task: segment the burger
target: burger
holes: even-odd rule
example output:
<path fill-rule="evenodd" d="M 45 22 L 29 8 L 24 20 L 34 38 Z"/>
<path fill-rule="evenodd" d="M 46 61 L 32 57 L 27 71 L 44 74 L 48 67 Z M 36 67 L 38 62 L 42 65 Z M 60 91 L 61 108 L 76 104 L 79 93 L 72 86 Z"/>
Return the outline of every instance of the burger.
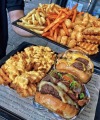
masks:
<path fill-rule="evenodd" d="M 35 97 L 35 101 L 40 104 L 52 111 L 67 119 L 75 117 L 79 112 L 81 108 L 82 107 L 88 103 L 89 99 L 89 98 L 86 93 L 84 86 L 84 85 L 80 84 L 82 83 L 78 81 L 76 77 L 69 73 L 61 73 L 55 70 L 52 70 L 46 77 L 42 79 L 42 81 L 38 84 L 37 91 Z"/>
<path fill-rule="evenodd" d="M 75 117 L 85 105 L 89 102 L 90 98 L 90 97 L 87 93 L 88 90 L 86 89 L 85 84 L 86 83 L 91 79 L 93 71 L 94 71 L 94 66 L 90 58 L 83 53 L 78 51 L 72 50 L 68 50 L 68 51 L 62 54 L 58 55 L 58 57 L 55 63 L 54 67 L 55 68 L 51 70 L 47 76 L 42 79 L 38 85 L 36 94 L 35 95 L 35 101 L 45 107 L 63 117 L 67 119 L 69 119 Z"/>
<path fill-rule="evenodd" d="M 70 50 L 61 55 L 60 56 L 57 60 L 55 67 L 57 71 L 65 73 L 67 73 L 67 72 L 77 77 L 80 81 L 80 82 L 84 83 L 87 83 L 91 78 L 92 74 L 94 70 L 94 66 L 93 63 L 88 56 L 87 56 L 83 53 L 78 51 L 72 50 Z"/>

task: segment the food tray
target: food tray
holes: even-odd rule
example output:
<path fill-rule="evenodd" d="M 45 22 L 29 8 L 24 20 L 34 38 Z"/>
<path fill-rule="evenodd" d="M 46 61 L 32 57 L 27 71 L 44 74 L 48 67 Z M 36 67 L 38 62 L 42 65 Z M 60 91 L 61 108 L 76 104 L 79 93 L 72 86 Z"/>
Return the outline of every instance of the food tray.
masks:
<path fill-rule="evenodd" d="M 24 118 L 19 115 L 16 114 L 12 112 L 6 108 L 2 107 L 1 105 L 0 108 L 0 115 L 8 119 L 9 120 L 13 120 L 11 119 L 18 120 L 26 120 Z M 6 60 L 10 58 L 9 57 L 17 53 L 17 52 L 21 52 L 19 51 L 25 50 L 23 49 L 29 46 L 33 45 L 35 45 L 30 43 L 24 42 L 17 47 L 17 48 L 12 51 L 0 61 L 0 66 L 5 63 Z M 65 120 L 63 119 L 56 114 L 54 113 L 52 113 L 48 110 L 37 103 L 36 104 L 33 100 L 33 107 L 34 105 L 36 109 L 37 108 L 39 111 L 40 109 L 42 114 L 42 110 L 43 110 L 49 113 L 54 117 L 52 118 L 56 118 L 58 120 Z M 87 89 L 86 90 L 87 94 L 90 98 L 90 95 Z M 100 71 L 97 69 L 99 68 L 96 68 L 96 72 L 99 72 L 99 75 L 100 73 Z M 82 108 L 80 112 L 82 112 L 84 108 Z M 76 116 L 75 117 L 76 119 Z"/>
<path fill-rule="evenodd" d="M 67 120 L 61 117 L 57 114 L 50 111 L 46 108 L 39 104 L 34 101 L 36 100 L 33 100 L 33 103 L 34 107 L 42 111 L 41 112 L 43 111 L 41 110 L 46 110 L 46 112 L 51 112 L 51 113 L 54 117 L 55 119 L 60 120 Z M 83 107 L 82 107 L 77 115 L 70 119 L 68 120 L 74 120 L 76 117 L 77 119 L 77 117 L 84 109 L 88 104 L 90 101 L 90 99 L 87 104 Z M 90 94 L 88 90 L 84 84 L 84 86 L 86 94 L 88 97 L 89 98 L 90 98 Z"/>
<path fill-rule="evenodd" d="M 45 40 L 54 44 L 63 48 L 68 49 L 70 49 L 66 46 L 61 44 L 47 38 L 42 36 L 42 35 L 36 33 L 24 27 L 17 24 L 17 22 L 21 22 L 19 18 L 18 20 L 15 21 L 11 24 L 22 29 L 30 33 L 32 33 L 32 34 L 37 36 L 38 37 L 45 39 Z M 100 53 L 99 51 L 98 53 L 97 54 L 89 56 L 93 61 L 95 65 L 96 66 L 100 68 Z M 100 51 L 100 47 L 99 46 L 99 50 Z"/>
<path fill-rule="evenodd" d="M 7 119 L 10 120 L 26 120 L 24 118 L 12 112 L 6 108 L 5 108 L 2 106 L 0 106 L 0 116 L 2 116 Z M 0 66 L 1 68 L 2 64 L 4 64 L 6 60 L 10 58 L 10 56 L 14 55 L 16 53 L 21 51 L 26 47 L 33 45 L 34 44 L 26 43 L 28 42 L 24 42 L 21 44 L 7 55 L 2 59 L 0 61 Z"/>

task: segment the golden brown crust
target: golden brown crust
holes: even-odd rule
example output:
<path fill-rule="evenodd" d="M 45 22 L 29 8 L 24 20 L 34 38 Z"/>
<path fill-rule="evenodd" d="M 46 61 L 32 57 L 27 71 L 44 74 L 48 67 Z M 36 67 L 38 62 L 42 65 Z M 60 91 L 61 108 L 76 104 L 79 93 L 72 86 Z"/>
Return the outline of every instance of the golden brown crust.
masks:
<path fill-rule="evenodd" d="M 90 50 L 88 51 L 85 49 L 79 46 L 77 46 L 73 48 L 73 50 L 77 50 L 83 52 L 88 55 L 92 55 L 98 53 L 99 51 L 98 47 L 94 50 Z"/>
<path fill-rule="evenodd" d="M 83 32 L 83 34 L 88 35 L 100 35 L 100 28 L 98 27 L 99 28 L 95 27 L 88 27 L 90 28 L 86 28 Z"/>
<path fill-rule="evenodd" d="M 0 84 L 1 86 L 4 82 L 3 78 L 0 76 Z"/>
<path fill-rule="evenodd" d="M 51 95 L 47 94 L 42 94 L 38 92 L 37 92 L 35 96 L 35 101 L 40 104 L 52 111 L 56 113 L 65 118 L 71 118 L 78 114 L 79 110 L 75 108 L 76 107 L 68 104 L 63 103 L 61 100 L 60 100 Z"/>
<path fill-rule="evenodd" d="M 92 75 L 92 73 L 90 73 L 78 70 L 78 69 L 72 66 L 68 67 L 67 66 L 65 63 L 61 63 L 56 65 L 56 69 L 60 72 L 68 73 L 66 72 L 73 74 L 83 83 L 87 83 L 90 79 Z"/>
<path fill-rule="evenodd" d="M 3 70 L 4 69 L 0 68 L 0 76 L 1 76 L 3 80 L 3 84 L 6 85 L 8 85 L 11 81 L 7 75 Z"/>
<path fill-rule="evenodd" d="M 12 56 L 1 66 L 0 71 L 0 84 L 7 85 L 17 91 L 22 97 L 26 97 L 35 95 L 36 90 L 36 86 L 39 81 L 44 77 L 51 68 L 54 63 L 55 57 L 56 59 L 56 55 L 49 47 L 37 46 L 32 46 L 25 48 L 24 51 L 18 52 Z"/>
<path fill-rule="evenodd" d="M 91 51 L 92 49 L 92 51 L 98 48 L 98 44 L 94 44 L 86 42 L 79 42 L 76 44 L 82 48 L 86 49 L 87 51 Z"/>
<path fill-rule="evenodd" d="M 72 49 L 70 50 L 66 52 L 64 52 L 66 53 L 62 55 L 62 58 L 60 58 L 57 60 L 56 67 L 57 71 L 66 73 L 70 73 L 77 77 L 82 83 L 87 83 L 90 79 L 94 70 L 94 66 L 91 60 L 84 54 L 78 51 L 73 51 Z M 83 62 L 81 61 L 77 61 L 78 58 L 82 58 L 80 59 L 87 60 Z M 80 66 L 75 63 L 81 63 L 83 64 L 82 68 L 82 70 Z M 76 66 L 74 65 L 76 64 Z"/>
<path fill-rule="evenodd" d="M 34 96 L 36 92 L 36 85 L 34 84 L 29 84 L 27 88 L 28 89 L 23 89 L 19 87 L 16 88 L 17 94 L 18 92 L 20 96 L 23 97 Z M 12 87 L 13 87 L 13 86 L 12 85 Z"/>

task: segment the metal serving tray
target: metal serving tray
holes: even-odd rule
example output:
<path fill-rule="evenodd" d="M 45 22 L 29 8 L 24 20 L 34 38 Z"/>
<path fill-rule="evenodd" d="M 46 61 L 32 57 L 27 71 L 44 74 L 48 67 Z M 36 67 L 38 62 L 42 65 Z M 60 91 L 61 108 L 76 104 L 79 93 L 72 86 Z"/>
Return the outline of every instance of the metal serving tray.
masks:
<path fill-rule="evenodd" d="M 38 37 L 43 38 L 43 39 L 56 45 L 66 49 L 70 49 L 66 46 L 61 44 L 47 38 L 42 36 L 42 35 L 36 33 L 24 27 L 17 24 L 17 22 L 20 22 L 20 19 L 19 19 L 15 21 L 11 24 L 22 29 L 30 33 L 32 33 L 32 34 L 37 36 Z M 98 53 L 97 54 L 89 56 L 93 61 L 95 65 L 96 66 L 100 68 L 100 53 L 99 51 Z M 99 50 L 100 51 L 100 47 L 99 46 Z"/>
<path fill-rule="evenodd" d="M 2 116 L 6 118 L 8 120 L 25 120 L 25 118 L 21 117 L 21 116 L 16 114 L 12 112 L 6 108 L 5 108 L 2 106 L 0 106 L 0 116 Z M 17 47 L 17 48 L 12 51 L 1 60 L 0 61 L 0 66 L 5 63 L 6 60 L 10 58 L 10 56 L 12 56 L 18 52 L 25 50 L 23 49 L 29 46 L 33 45 L 35 45 L 27 42 L 24 42 Z M 40 112 L 44 111 L 48 112 L 54 117 L 52 118 L 56 118 L 58 120 L 64 120 L 64 119 L 60 117 L 56 114 L 51 112 L 37 103 L 35 102 L 34 101 L 33 99 L 33 106 L 36 106 L 34 107 L 38 109 L 42 111 Z M 100 74 L 100 70 L 97 68 L 95 68 L 95 72 L 98 74 Z M 90 96 L 88 89 L 86 87 L 86 93 L 89 98 Z M 82 112 L 85 106 L 79 111 Z M 74 118 L 71 119 L 73 119 L 77 117 L 76 115 Z M 97 120 L 96 118 L 95 120 Z"/>

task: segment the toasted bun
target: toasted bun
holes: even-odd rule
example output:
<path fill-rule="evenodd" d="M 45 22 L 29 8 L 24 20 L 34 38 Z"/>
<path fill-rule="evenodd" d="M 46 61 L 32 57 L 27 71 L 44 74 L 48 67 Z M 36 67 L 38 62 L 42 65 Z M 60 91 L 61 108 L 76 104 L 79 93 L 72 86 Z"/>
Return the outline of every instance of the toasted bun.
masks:
<path fill-rule="evenodd" d="M 78 78 L 76 79 L 79 79 L 82 83 L 86 83 L 91 79 L 92 73 L 90 73 L 78 70 L 78 69 L 72 66 L 67 66 L 66 63 L 63 62 L 58 64 L 57 63 L 56 68 L 59 72 L 70 73 L 75 76 Z"/>
<path fill-rule="evenodd" d="M 76 107 L 62 102 L 62 101 L 55 97 L 49 94 L 42 94 L 39 92 L 37 92 L 35 96 L 35 101 L 43 106 L 47 108 L 53 112 L 54 112 L 65 118 L 71 118 L 77 115 L 79 111 L 80 110 L 76 109 Z"/>
<path fill-rule="evenodd" d="M 62 57 L 57 59 L 57 62 L 55 66 L 56 66 L 57 71 L 67 73 L 67 72 L 70 73 L 78 78 L 82 83 L 86 83 L 91 79 L 93 71 L 94 71 L 94 67 L 93 63 L 88 56 L 87 56 L 79 51 L 74 51 L 70 50 L 66 52 L 62 55 Z M 79 62 L 81 64 L 83 68 L 81 69 L 79 65 L 78 67 Z M 77 62 L 78 64 L 75 66 L 75 65 Z"/>

